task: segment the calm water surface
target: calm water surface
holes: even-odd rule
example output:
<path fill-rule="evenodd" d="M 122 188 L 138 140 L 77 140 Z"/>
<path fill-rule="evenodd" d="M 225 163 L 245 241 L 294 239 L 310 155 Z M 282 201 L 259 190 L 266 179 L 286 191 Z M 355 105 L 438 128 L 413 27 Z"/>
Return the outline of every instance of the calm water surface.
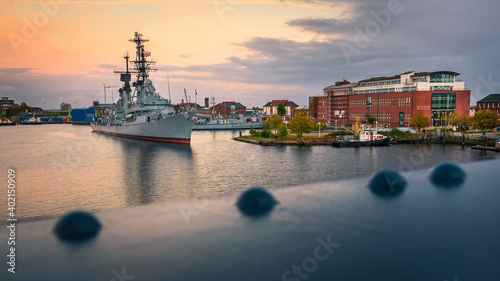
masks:
<path fill-rule="evenodd" d="M 2 170 L 1 179 L 6 187 L 8 167 L 16 170 L 17 208 L 17 218 L 33 219 L 58 215 L 77 209 L 92 211 L 204 196 L 215 196 L 239 191 L 256 186 L 275 188 L 317 182 L 366 176 L 377 170 L 386 169 L 404 171 L 427 168 L 444 161 L 459 163 L 491 159 L 499 156 L 493 152 L 484 152 L 453 145 L 395 145 L 388 147 L 360 148 L 333 148 L 329 146 L 299 147 L 292 146 L 278 147 L 264 147 L 233 141 L 232 138 L 238 136 L 238 131 L 193 131 L 191 145 L 177 145 L 116 138 L 92 133 L 89 126 L 58 125 L 0 127 L 1 164 Z M 2 188 L 2 206 L 6 206 L 6 188 Z M 6 219 L 6 212 L 0 212 L 0 219 Z"/>

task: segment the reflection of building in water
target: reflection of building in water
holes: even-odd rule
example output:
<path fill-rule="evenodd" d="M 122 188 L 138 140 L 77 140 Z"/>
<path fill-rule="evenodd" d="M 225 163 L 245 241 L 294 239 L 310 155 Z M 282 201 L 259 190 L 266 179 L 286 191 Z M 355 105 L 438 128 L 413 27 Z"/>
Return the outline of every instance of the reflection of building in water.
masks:
<path fill-rule="evenodd" d="M 185 180 L 186 171 L 180 172 L 177 170 L 189 168 L 193 161 L 191 147 L 184 145 L 176 145 L 133 140 L 115 140 L 121 142 L 123 150 L 123 163 L 124 167 L 123 172 L 126 196 L 126 201 L 128 205 L 140 205 L 170 200 L 172 196 L 168 193 L 174 191 Z"/>

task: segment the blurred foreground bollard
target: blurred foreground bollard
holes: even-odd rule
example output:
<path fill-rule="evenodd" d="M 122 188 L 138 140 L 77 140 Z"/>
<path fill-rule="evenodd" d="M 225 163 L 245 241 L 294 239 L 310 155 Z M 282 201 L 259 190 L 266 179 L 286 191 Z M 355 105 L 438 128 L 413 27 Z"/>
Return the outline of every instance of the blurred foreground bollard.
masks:
<path fill-rule="evenodd" d="M 80 211 L 76 211 L 68 214 L 61 219 L 56 225 L 54 229 L 55 234 L 62 240 L 68 242 L 82 242 L 90 239 L 96 236 L 99 232 L 101 228 L 101 224 L 92 214 L 85 212 Z"/>

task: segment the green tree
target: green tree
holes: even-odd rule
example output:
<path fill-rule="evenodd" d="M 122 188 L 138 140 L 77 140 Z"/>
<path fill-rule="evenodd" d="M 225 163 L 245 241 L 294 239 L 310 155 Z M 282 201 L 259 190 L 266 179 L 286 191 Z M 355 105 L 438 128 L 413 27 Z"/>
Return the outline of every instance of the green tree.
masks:
<path fill-rule="evenodd" d="M 314 121 L 305 115 L 299 114 L 298 114 L 290 121 L 289 126 L 291 133 L 295 133 L 299 136 L 297 137 L 302 137 L 303 132 L 304 133 L 311 133 L 314 127 Z"/>
<path fill-rule="evenodd" d="M 67 109 L 71 108 L 71 104 L 63 102 L 60 104 L 60 109 L 63 110 L 69 110 Z"/>
<path fill-rule="evenodd" d="M 278 115 L 274 114 L 276 115 L 272 115 L 266 122 L 268 122 L 270 126 L 270 129 L 274 130 L 275 135 L 277 133 L 277 129 L 283 122 L 282 118 Z"/>
<path fill-rule="evenodd" d="M 369 114 L 367 113 L 366 112 L 365 116 L 367 124 L 371 124 L 370 125 L 375 123 L 376 119 Z"/>
<path fill-rule="evenodd" d="M 22 101 L 24 102 L 21 102 L 20 106 L 21 112 L 29 112 L 32 108 L 25 103 L 27 102 Z"/>
<path fill-rule="evenodd" d="M 476 128 L 480 129 L 484 137 L 485 133 L 486 135 L 486 130 L 491 129 L 497 126 L 498 126 L 498 115 L 494 112 L 487 110 L 480 110 L 482 111 L 477 111 L 471 120 L 473 126 Z"/>
<path fill-rule="evenodd" d="M 16 115 L 20 113 L 21 112 L 21 108 L 19 104 L 15 104 L 14 106 L 8 109 L 7 109 L 6 113 L 6 117 L 11 118 L 11 117 Z"/>
<path fill-rule="evenodd" d="M 416 111 L 410 119 L 410 126 L 415 127 L 417 127 L 420 132 L 421 128 L 425 128 L 429 126 L 430 124 L 429 118 L 423 115 L 424 114 L 420 111 Z"/>
<path fill-rule="evenodd" d="M 277 134 L 280 139 L 286 137 L 288 135 L 288 131 L 286 127 L 286 124 L 282 123 L 278 126 L 277 130 Z"/>
<path fill-rule="evenodd" d="M 283 103 L 279 103 L 277 109 L 277 114 L 281 116 L 285 115 L 286 113 L 286 109 L 284 104 Z"/>

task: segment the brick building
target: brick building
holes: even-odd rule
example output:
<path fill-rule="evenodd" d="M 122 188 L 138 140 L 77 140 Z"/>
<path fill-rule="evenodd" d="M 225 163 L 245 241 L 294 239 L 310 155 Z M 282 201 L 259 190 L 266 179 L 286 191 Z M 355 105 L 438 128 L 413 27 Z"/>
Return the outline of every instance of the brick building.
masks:
<path fill-rule="evenodd" d="M 234 105 L 235 114 L 238 115 L 246 115 L 246 107 L 240 103 L 233 101 L 225 101 L 223 102 L 218 104 L 210 108 L 210 111 L 214 113 L 216 116 L 220 116 L 224 118 L 228 118 L 231 114 L 232 108 Z"/>
<path fill-rule="evenodd" d="M 327 104 L 326 112 L 323 114 L 327 117 L 322 122 L 333 124 L 334 122 L 338 124 L 345 124 L 349 118 L 349 97 L 352 93 L 352 88 L 358 83 L 351 83 L 345 79 L 342 81 L 336 82 L 335 84 L 327 87 L 323 89 Z"/>
<path fill-rule="evenodd" d="M 324 98 L 328 100 L 330 106 L 324 114 L 326 119 L 330 124 L 336 120 L 351 124 L 355 123 L 358 117 L 361 121 L 366 120 L 366 115 L 375 118 L 378 126 L 396 127 L 409 126 L 409 121 L 413 113 L 418 110 L 430 119 L 432 126 L 446 125 L 446 120 L 455 115 L 465 116 L 469 114 L 470 102 L 470 90 L 465 90 L 465 83 L 456 79 L 459 73 L 448 71 L 426 72 L 417 73 L 411 71 L 389 77 L 377 77 L 364 80 L 352 84 L 344 80 L 324 89 Z M 322 114 L 318 104 L 318 115 Z"/>
<path fill-rule="evenodd" d="M 482 110 L 489 110 L 495 112 L 500 116 L 500 94 L 491 94 L 476 102 L 476 109 L 477 111 Z"/>

